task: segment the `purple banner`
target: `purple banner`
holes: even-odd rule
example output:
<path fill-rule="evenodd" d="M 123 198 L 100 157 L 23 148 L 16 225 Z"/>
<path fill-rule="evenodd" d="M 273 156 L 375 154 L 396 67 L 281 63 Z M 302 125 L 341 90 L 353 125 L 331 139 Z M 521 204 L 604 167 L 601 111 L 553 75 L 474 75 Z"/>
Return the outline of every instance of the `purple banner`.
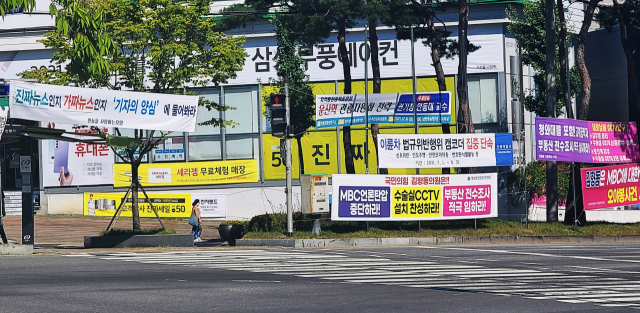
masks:
<path fill-rule="evenodd" d="M 640 155 L 638 151 L 637 132 L 635 123 L 599 122 L 594 122 L 575 120 L 537 117 L 536 122 L 536 159 L 544 161 L 570 161 L 590 163 L 609 163 L 638 162 Z"/>
<path fill-rule="evenodd" d="M 390 205 L 391 199 L 389 187 L 369 187 L 341 186 L 339 189 L 339 217 L 390 217 Z"/>

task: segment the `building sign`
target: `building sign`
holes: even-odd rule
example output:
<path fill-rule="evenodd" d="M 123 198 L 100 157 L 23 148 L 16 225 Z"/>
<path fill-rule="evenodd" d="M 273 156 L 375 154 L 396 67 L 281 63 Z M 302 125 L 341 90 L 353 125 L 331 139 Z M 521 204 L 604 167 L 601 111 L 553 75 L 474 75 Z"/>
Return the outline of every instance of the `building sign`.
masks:
<path fill-rule="evenodd" d="M 477 134 L 437 134 L 433 135 L 419 134 L 378 134 L 378 150 L 379 166 L 385 168 L 425 168 L 458 167 L 505 166 L 513 165 L 512 134 L 479 133 Z"/>
<path fill-rule="evenodd" d="M 71 142 L 56 140 L 41 140 L 41 150 L 42 182 L 44 187 L 63 186 L 77 186 L 110 185 L 113 183 L 113 172 L 114 156 L 112 151 L 108 146 L 101 144 L 95 144 L 76 142 Z M 47 127 L 64 130 L 70 132 L 74 132 L 79 134 L 91 132 L 91 130 L 85 127 L 81 128 L 77 126 L 66 124 L 61 124 L 43 123 L 42 127 Z M 107 133 L 111 132 L 109 128 L 101 129 Z"/>
<path fill-rule="evenodd" d="M 462 219 L 497 217 L 497 173 L 492 173 L 480 174 L 434 175 L 345 175 L 339 174 L 333 175 L 333 208 L 331 212 L 331 220 L 372 221 L 429 220 Z"/>
<path fill-rule="evenodd" d="M 198 199 L 200 200 L 199 204 L 200 214 L 202 218 L 226 218 L 226 214 L 227 194 L 192 194 L 192 201 Z"/>
<path fill-rule="evenodd" d="M 139 92 L 83 88 L 30 83 L 12 80 L 10 88 L 10 109 L 12 118 L 20 118 L 30 120 L 104 127 L 118 127 L 122 128 L 193 132 L 195 128 L 198 96 L 145 93 Z"/>
<path fill-rule="evenodd" d="M 581 172 L 584 209 L 612 208 L 640 203 L 640 198 L 638 191 L 640 184 L 640 168 L 638 164 L 627 164 L 614 166 L 591 168 L 582 168 Z"/>
<path fill-rule="evenodd" d="M 640 161 L 640 154 L 638 149 L 637 130 L 635 122 L 626 123 L 608 122 L 595 122 L 575 120 L 536 117 L 536 159 L 544 161 L 548 160 L 555 161 L 570 161 L 590 163 L 612 163 L 635 162 Z"/>
<path fill-rule="evenodd" d="M 188 218 L 191 214 L 191 194 L 167 194 L 147 193 L 160 218 L 175 217 Z M 125 192 L 117 193 L 96 193 L 84 192 L 84 215 L 91 216 L 107 216 L 112 217 L 122 202 L 125 195 Z M 155 214 L 148 203 L 146 198 L 143 193 L 139 193 L 138 198 L 138 209 L 140 217 L 155 217 Z M 124 205 L 121 215 L 123 217 L 132 217 L 132 199 L 130 195 Z"/>
<path fill-rule="evenodd" d="M 10 216 L 15 215 L 22 215 L 22 191 L 4 191 L 4 207 L 6 215 Z"/>
<path fill-rule="evenodd" d="M 381 94 L 372 94 L 368 95 L 369 106 L 365 106 L 365 96 L 361 94 L 335 95 L 316 95 L 316 128 L 323 128 L 341 126 L 362 125 L 366 124 L 365 116 L 368 109 L 369 124 L 414 124 L 413 94 L 393 93 L 385 93 Z M 417 114 L 418 124 L 451 123 L 451 91 L 445 92 L 421 92 L 416 94 Z"/>
<path fill-rule="evenodd" d="M 244 84 L 254 84 L 258 81 L 268 82 L 270 78 L 277 78 L 275 66 L 277 55 L 277 45 L 274 37 L 248 38 L 244 46 L 247 57 L 244 64 L 243 70 L 239 72 L 236 78 L 229 80 L 229 85 Z M 305 61 L 304 66 L 311 82 L 317 82 L 343 78 L 343 70 L 338 51 L 338 44 L 335 37 L 331 37 L 324 43 L 320 43 L 309 48 L 301 48 L 300 55 Z M 411 42 L 407 40 L 396 40 L 395 30 L 378 30 L 379 44 L 378 56 L 382 78 L 408 77 L 411 72 Z M 469 35 L 469 41 L 483 48 L 469 54 L 467 70 L 471 74 L 504 72 L 504 48 L 501 34 Z M 351 41 L 346 43 L 347 51 L 352 78 L 356 80 L 364 79 L 364 70 L 365 60 L 371 61 L 371 53 L 364 41 Z M 415 58 L 416 75 L 420 77 L 435 76 L 435 71 L 429 58 Z M 442 66 L 446 75 L 453 75 L 457 73 L 458 59 L 454 58 L 442 58 Z M 431 55 L 430 47 L 418 44 L 415 48 L 415 55 Z M 354 37 L 362 38 L 362 32 Z"/>
<path fill-rule="evenodd" d="M 144 187 L 167 186 L 178 186 L 201 185 L 243 183 L 258 182 L 257 160 L 251 159 L 249 160 L 237 160 L 202 162 L 176 163 L 163 163 L 141 164 L 139 168 L 139 174 L 140 182 Z M 114 187 L 128 187 L 131 183 L 131 168 L 129 164 L 114 164 Z"/>

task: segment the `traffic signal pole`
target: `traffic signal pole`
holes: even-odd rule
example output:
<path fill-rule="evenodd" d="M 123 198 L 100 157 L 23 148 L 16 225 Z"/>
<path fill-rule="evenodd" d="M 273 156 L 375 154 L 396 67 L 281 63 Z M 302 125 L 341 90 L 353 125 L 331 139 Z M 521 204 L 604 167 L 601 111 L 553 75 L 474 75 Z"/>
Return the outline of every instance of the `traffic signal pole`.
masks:
<path fill-rule="evenodd" d="M 292 237 L 293 235 L 292 201 L 292 182 L 291 159 L 291 148 L 290 135 L 294 135 L 288 133 L 290 122 L 290 109 L 289 86 L 289 80 L 286 75 L 284 78 L 285 97 L 286 119 L 287 130 L 285 134 L 285 155 L 286 177 L 286 187 L 285 191 L 286 195 L 287 219 L 287 237 Z"/>

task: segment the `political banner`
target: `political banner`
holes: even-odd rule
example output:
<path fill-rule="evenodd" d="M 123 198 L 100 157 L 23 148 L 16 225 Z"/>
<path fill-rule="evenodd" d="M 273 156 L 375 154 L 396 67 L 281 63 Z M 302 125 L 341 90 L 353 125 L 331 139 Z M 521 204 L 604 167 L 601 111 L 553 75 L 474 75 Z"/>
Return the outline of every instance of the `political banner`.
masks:
<path fill-rule="evenodd" d="M 454 167 L 509 166 L 513 164 L 512 134 L 479 133 L 477 134 L 382 134 L 378 135 L 378 156 L 379 166 L 383 168 L 429 168 Z"/>
<path fill-rule="evenodd" d="M 361 94 L 331 95 L 316 95 L 316 129 L 340 126 L 365 125 L 366 111 L 368 111 L 369 124 L 414 124 L 414 115 L 413 94 L 394 93 L 368 94 L 368 105 L 365 105 L 365 95 Z M 451 123 L 451 91 L 443 92 L 421 92 L 416 94 L 417 118 L 419 124 Z"/>
<path fill-rule="evenodd" d="M 196 199 L 200 200 L 199 205 L 200 214 L 202 218 L 226 218 L 226 212 L 227 194 L 192 194 L 192 201 L 195 201 Z"/>
<path fill-rule="evenodd" d="M 635 162 L 640 161 L 640 154 L 638 149 L 637 130 L 635 122 L 626 123 L 612 122 L 595 122 L 575 120 L 537 117 L 535 122 L 536 132 L 536 159 L 542 161 L 569 161 L 591 163 L 612 163 Z"/>
<path fill-rule="evenodd" d="M 42 183 L 44 187 L 63 186 L 77 186 L 110 185 L 113 183 L 113 172 L 114 156 L 112 151 L 107 145 L 101 144 L 94 144 L 78 142 L 70 142 L 58 140 L 41 140 L 40 144 L 41 148 L 41 163 Z M 42 127 L 59 129 L 80 134 L 92 132 L 89 128 L 65 124 L 42 123 Z M 102 130 L 109 134 L 109 127 Z"/>
<path fill-rule="evenodd" d="M 179 186 L 202 185 L 243 183 L 258 182 L 258 177 L 257 160 L 253 159 L 247 160 L 235 160 L 221 161 L 178 163 L 150 163 L 141 164 L 138 171 L 140 182 L 144 187 L 167 186 Z M 114 164 L 114 187 L 128 187 L 131 183 L 131 166 L 128 164 Z"/>
<path fill-rule="evenodd" d="M 331 220 L 370 221 L 436 220 L 485 218 L 496 217 L 498 213 L 497 194 L 497 173 L 492 173 L 480 174 L 434 175 L 354 175 L 334 174 L 332 179 L 333 191 L 333 208 L 331 212 Z"/>
<path fill-rule="evenodd" d="M 196 116 L 198 104 L 198 96 L 193 96 L 96 89 L 40 84 L 12 80 L 10 84 L 10 91 L 9 104 L 12 118 L 68 124 L 74 124 L 103 127 L 112 127 L 187 132 L 195 132 Z"/>
<path fill-rule="evenodd" d="M 173 217 L 180 218 L 188 218 L 191 213 L 191 194 L 168 194 L 148 193 L 151 202 L 161 218 Z M 89 216 L 107 216 L 112 217 L 122 202 L 126 192 L 98 193 L 84 192 L 84 215 Z M 140 217 L 156 217 L 144 194 L 140 192 L 138 195 L 138 209 Z M 120 217 L 132 217 L 132 199 L 130 194 L 124 205 Z"/>
<path fill-rule="evenodd" d="M 640 166 L 637 164 L 622 165 L 592 168 L 582 168 L 581 171 L 583 197 L 584 210 L 607 208 L 613 208 L 640 203 L 638 191 L 640 184 Z"/>

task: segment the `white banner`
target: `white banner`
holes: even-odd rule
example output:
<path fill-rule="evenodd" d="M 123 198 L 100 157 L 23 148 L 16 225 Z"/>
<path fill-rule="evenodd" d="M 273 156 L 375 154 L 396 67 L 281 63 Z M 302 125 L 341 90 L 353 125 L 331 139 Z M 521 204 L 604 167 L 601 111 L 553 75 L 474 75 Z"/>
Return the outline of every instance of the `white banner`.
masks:
<path fill-rule="evenodd" d="M 201 217 L 206 218 L 226 218 L 226 212 L 227 194 L 191 194 L 192 201 L 199 199 L 200 201 L 199 206 Z"/>
<path fill-rule="evenodd" d="M 316 95 L 316 128 L 321 128 L 341 126 L 362 125 L 366 123 L 366 114 L 368 110 L 368 119 L 370 124 L 384 124 L 388 123 L 405 124 L 414 124 L 413 94 L 399 93 L 383 93 L 381 94 L 368 94 L 368 106 L 367 108 L 364 94 L 332 95 Z M 421 92 L 416 94 L 417 118 L 420 124 L 451 123 L 451 91 L 443 92 Z"/>
<path fill-rule="evenodd" d="M 469 134 L 378 134 L 378 167 L 385 168 L 429 168 L 452 167 L 508 166 L 513 164 L 512 134 L 477 133 Z"/>
<path fill-rule="evenodd" d="M 80 186 L 103 185 L 113 185 L 114 178 L 113 173 L 114 156 L 112 150 L 106 145 L 91 144 L 76 142 L 70 142 L 55 140 L 41 140 L 42 180 L 43 187 L 62 186 Z M 69 132 L 84 133 L 90 130 L 85 128 L 81 129 L 74 129 L 73 125 L 65 124 L 61 124 L 43 123 L 43 127 L 48 127 L 58 129 L 62 129 Z M 109 129 L 104 129 L 105 132 L 109 133 Z"/>
<path fill-rule="evenodd" d="M 82 88 L 31 83 L 12 80 L 10 88 L 10 103 L 11 117 L 30 120 L 69 124 L 75 124 L 91 126 L 188 132 L 195 131 L 198 96 L 191 96 L 97 89 Z"/>
<path fill-rule="evenodd" d="M 497 217 L 498 212 L 497 195 L 497 173 L 484 173 L 482 174 L 431 175 L 356 175 L 334 174 L 332 180 L 333 186 L 331 220 L 367 221 L 435 220 L 488 218 Z"/>

